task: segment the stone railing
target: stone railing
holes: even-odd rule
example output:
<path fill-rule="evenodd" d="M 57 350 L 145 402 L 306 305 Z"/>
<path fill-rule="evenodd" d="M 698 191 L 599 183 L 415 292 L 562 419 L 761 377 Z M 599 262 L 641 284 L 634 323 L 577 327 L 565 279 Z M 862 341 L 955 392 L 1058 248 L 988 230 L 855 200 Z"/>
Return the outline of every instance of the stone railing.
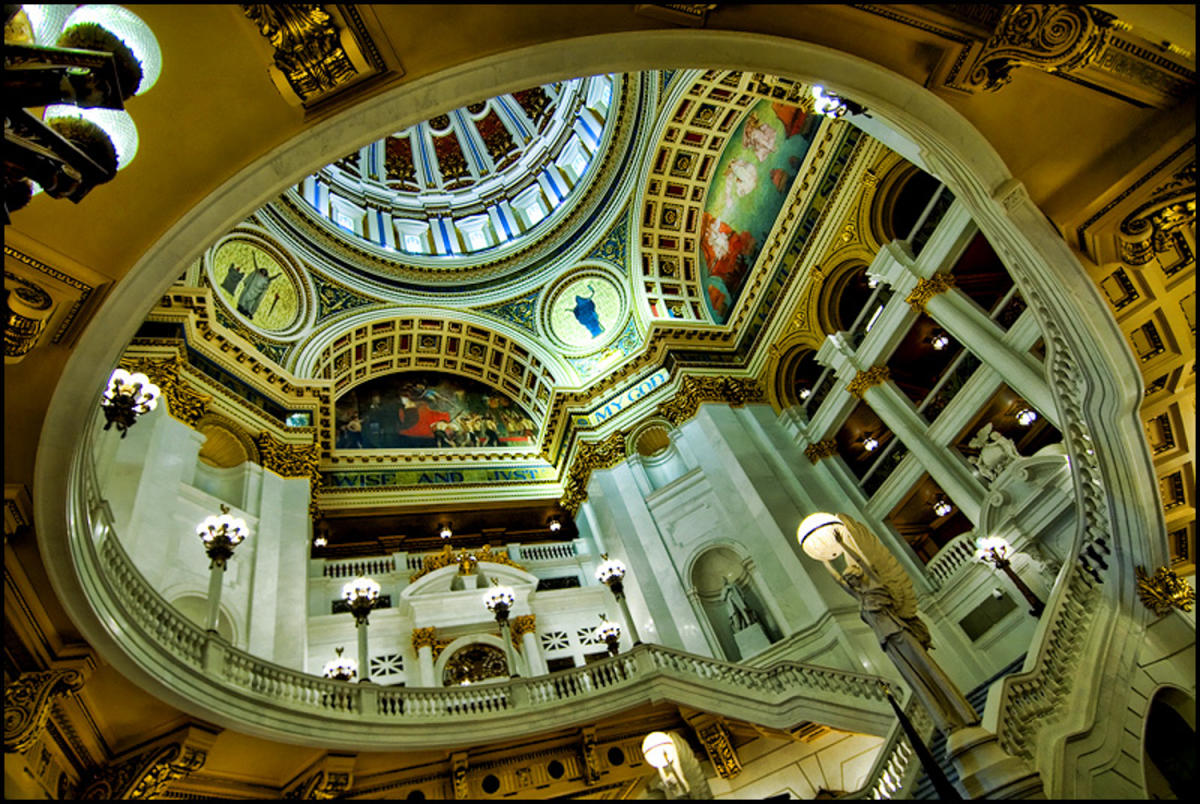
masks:
<path fill-rule="evenodd" d="M 154 692 L 198 716 L 252 734 L 331 747 L 393 749 L 464 745 L 567 726 L 668 699 L 686 705 L 703 704 L 708 711 L 734 717 L 750 717 L 764 725 L 784 728 L 810 718 L 847 730 L 886 734 L 894 721 L 875 677 L 786 661 L 762 668 L 743 667 L 655 645 L 641 645 L 624 654 L 551 675 L 451 688 L 394 688 L 329 680 L 268 662 L 231 646 L 215 633 L 207 632 L 170 605 L 140 576 L 114 531 L 110 511 L 98 494 L 94 476 L 81 479 L 85 492 L 71 502 L 79 525 L 79 557 L 88 564 L 88 596 L 112 628 L 126 657 L 154 680 Z"/>
<path fill-rule="evenodd" d="M 357 577 L 366 576 L 385 575 L 396 571 L 396 563 L 393 556 L 360 559 L 336 560 L 326 560 L 322 573 L 324 577 L 341 579 L 342 578 L 352 579 Z"/>
<path fill-rule="evenodd" d="M 939 550 L 932 560 L 926 565 L 926 573 L 935 588 L 943 586 L 962 568 L 969 565 L 975 561 L 976 541 L 976 534 L 973 529 L 957 536 Z"/>
<path fill-rule="evenodd" d="M 578 557 L 579 553 L 576 541 L 545 544 L 525 545 L 519 546 L 519 556 L 511 556 L 515 561 L 528 562 L 570 559 Z"/>

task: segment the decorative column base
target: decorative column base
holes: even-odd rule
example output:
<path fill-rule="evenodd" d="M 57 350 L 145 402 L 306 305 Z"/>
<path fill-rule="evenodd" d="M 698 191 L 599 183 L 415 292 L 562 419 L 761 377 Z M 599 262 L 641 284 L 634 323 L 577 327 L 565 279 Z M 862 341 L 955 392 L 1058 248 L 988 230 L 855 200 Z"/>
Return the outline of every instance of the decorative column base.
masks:
<path fill-rule="evenodd" d="M 958 787 L 969 799 L 1046 799 L 1041 776 L 1024 761 L 1005 752 L 995 734 L 979 726 L 970 726 L 952 731 L 947 738 L 946 750 L 959 775 Z"/>

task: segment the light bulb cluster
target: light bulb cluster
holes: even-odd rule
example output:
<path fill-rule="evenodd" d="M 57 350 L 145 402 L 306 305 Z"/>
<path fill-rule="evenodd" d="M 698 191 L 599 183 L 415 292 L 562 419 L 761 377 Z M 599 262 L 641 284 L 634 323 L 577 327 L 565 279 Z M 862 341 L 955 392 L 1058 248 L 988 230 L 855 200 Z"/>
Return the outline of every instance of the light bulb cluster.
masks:
<path fill-rule="evenodd" d="M 154 410 L 162 391 L 143 373 L 132 373 L 119 368 L 113 372 L 103 393 L 100 402 L 106 416 L 105 431 L 116 425 L 123 439 L 129 427 L 133 425 L 139 416 Z"/>
<path fill-rule="evenodd" d="M 496 612 L 500 609 L 506 610 L 512 607 L 515 602 L 515 595 L 513 591 L 510 587 L 502 585 L 495 585 L 486 590 L 483 596 L 483 602 L 489 611 Z"/>
<path fill-rule="evenodd" d="M 596 573 L 596 577 L 599 582 L 604 584 L 608 584 L 621 581 L 626 573 L 626 569 L 623 563 L 616 559 L 607 559 L 598 566 Z"/>
<path fill-rule="evenodd" d="M 953 504 L 943 496 L 938 496 L 933 502 L 932 507 L 935 514 L 939 517 L 943 517 L 949 515 L 954 509 Z"/>
<path fill-rule="evenodd" d="M 220 515 L 210 515 L 197 525 L 196 532 L 203 544 L 205 550 L 211 561 L 211 566 L 224 568 L 227 560 L 233 556 L 234 550 L 249 534 L 249 529 L 244 519 L 231 515 L 229 507 L 222 504 Z"/>
<path fill-rule="evenodd" d="M 847 100 L 836 94 L 825 90 L 822 85 L 814 85 L 811 90 L 814 101 L 814 111 L 818 114 L 836 119 L 841 118 L 849 114 L 861 114 L 866 110 L 858 104 Z"/>
<path fill-rule="evenodd" d="M 874 452 L 879 446 L 879 440 L 872 435 L 870 435 L 863 439 L 862 444 L 863 448 L 868 452 Z"/>
<path fill-rule="evenodd" d="M 998 565 L 1006 560 L 1011 546 L 1003 537 L 992 536 L 977 538 L 975 556 L 977 560 L 990 562 Z"/>
<path fill-rule="evenodd" d="M 360 577 L 349 581 L 343 585 L 342 592 L 343 599 L 349 604 L 354 605 L 356 601 L 367 601 L 372 604 L 378 600 L 381 590 L 381 585 L 372 579 L 365 577 Z"/>
<path fill-rule="evenodd" d="M 933 349 L 940 351 L 944 350 L 950 343 L 950 339 L 944 332 L 938 332 L 930 339 L 930 343 Z"/>
<path fill-rule="evenodd" d="M 325 663 L 323 670 L 324 677 L 335 680 L 348 681 L 354 680 L 357 674 L 357 661 L 342 656 L 343 647 L 338 647 L 336 651 L 337 657 Z"/>
<path fill-rule="evenodd" d="M 98 25 L 126 46 L 140 65 L 142 76 L 133 95 L 141 95 L 154 86 L 162 70 L 162 53 L 153 32 L 137 15 L 119 5 L 91 4 L 76 7 L 59 5 L 40 6 L 27 4 L 24 8 L 34 30 L 36 43 L 42 47 L 69 46 L 70 31 L 78 26 L 91 24 Z M 97 126 L 108 136 L 117 153 L 117 170 L 123 169 L 130 164 L 137 152 L 139 140 L 136 125 L 127 111 L 120 109 L 85 107 L 66 104 L 52 104 L 45 107 L 41 118 L 47 122 L 58 119 L 80 118 Z M 58 43 L 65 35 L 68 41 L 64 46 Z"/>
<path fill-rule="evenodd" d="M 1015 418 L 1018 424 L 1024 427 L 1032 425 L 1037 420 L 1038 415 L 1035 411 L 1028 407 L 1023 407 L 1015 413 Z"/>

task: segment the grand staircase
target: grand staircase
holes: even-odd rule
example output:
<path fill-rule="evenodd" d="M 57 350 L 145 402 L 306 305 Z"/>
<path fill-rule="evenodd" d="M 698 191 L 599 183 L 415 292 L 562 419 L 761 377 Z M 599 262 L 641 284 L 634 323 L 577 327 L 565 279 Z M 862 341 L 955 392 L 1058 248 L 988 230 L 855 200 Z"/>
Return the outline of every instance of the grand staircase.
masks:
<path fill-rule="evenodd" d="M 966 697 L 976 712 L 982 713 L 986 702 L 988 689 L 996 680 L 1021 670 L 1025 658 L 1023 654 L 992 677 L 969 692 Z M 929 745 L 930 752 L 937 760 L 939 766 L 951 784 L 957 785 L 958 779 L 957 771 L 946 752 L 946 738 L 942 732 L 935 730 Z M 917 800 L 938 800 L 932 781 L 923 770 L 919 776 L 911 798 Z"/>

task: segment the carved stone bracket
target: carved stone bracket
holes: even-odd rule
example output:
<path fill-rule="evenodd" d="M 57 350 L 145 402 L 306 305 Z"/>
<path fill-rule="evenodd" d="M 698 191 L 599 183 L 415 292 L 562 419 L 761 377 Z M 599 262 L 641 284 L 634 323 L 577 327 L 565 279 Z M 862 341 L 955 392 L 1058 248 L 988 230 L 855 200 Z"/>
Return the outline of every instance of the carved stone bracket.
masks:
<path fill-rule="evenodd" d="M 927 278 L 921 278 L 905 300 L 915 312 L 922 313 L 929 300 L 938 295 L 947 291 L 955 285 L 955 279 L 952 274 L 939 273 Z"/>
<path fill-rule="evenodd" d="M 586 727 L 581 730 L 580 750 L 583 772 L 583 780 L 586 785 L 591 785 L 599 781 L 601 774 L 601 768 L 596 745 L 596 735 L 594 727 Z"/>
<path fill-rule="evenodd" d="M 217 734 L 195 726 L 189 726 L 182 732 L 171 736 L 167 741 L 117 760 L 98 770 L 80 786 L 79 799 L 143 799 L 160 797 L 172 782 L 194 772 L 203 766 Z"/>
<path fill-rule="evenodd" d="M 837 442 L 833 439 L 826 439 L 811 444 L 804 449 L 805 454 L 814 465 L 824 458 L 833 456 L 838 454 Z"/>
<path fill-rule="evenodd" d="M 52 297 L 40 286 L 5 270 L 4 275 L 7 294 L 6 315 L 4 334 L 4 353 L 5 363 L 17 363 L 36 346 L 49 319 L 55 308 Z"/>
<path fill-rule="evenodd" d="M 596 469 L 609 468 L 617 464 L 626 457 L 626 438 L 624 433 L 619 431 L 611 434 L 608 438 L 595 442 L 581 441 L 564 486 L 564 494 L 561 500 L 562 507 L 572 514 L 576 513 L 587 496 L 586 487 L 592 471 Z"/>
<path fill-rule="evenodd" d="M 703 745 L 714 768 L 722 778 L 731 778 L 742 770 L 742 765 L 730 738 L 728 730 L 718 719 L 704 725 L 693 725 L 697 735 Z"/>
<path fill-rule="evenodd" d="M 1183 231 L 1189 228 L 1194 232 L 1196 213 L 1196 162 L 1192 160 L 1174 174 L 1167 183 L 1155 189 L 1151 199 L 1126 216 L 1118 227 L 1117 239 L 1119 259 L 1133 267 L 1145 265 L 1157 256 L 1175 254 L 1175 259 L 1168 258 L 1164 263 L 1164 270 L 1169 270 L 1176 263 L 1182 264 L 1196 259 L 1192 249 L 1194 234 L 1189 238 Z"/>
<path fill-rule="evenodd" d="M 864 371 L 859 371 L 856 375 L 846 386 L 846 390 L 857 398 L 862 398 L 869 389 L 885 382 L 890 378 L 890 369 L 886 366 L 874 366 Z"/>
<path fill-rule="evenodd" d="M 460 800 L 471 798 L 466 778 L 468 767 L 468 755 L 464 752 L 459 752 L 451 755 L 451 779 L 454 798 Z"/>
<path fill-rule="evenodd" d="M 298 783 L 284 793 L 283 799 L 318 800 L 327 800 L 341 797 L 349 789 L 353 776 L 354 756 L 332 754 L 326 756 Z"/>
<path fill-rule="evenodd" d="M 1159 567 L 1153 576 L 1148 576 L 1141 565 L 1135 568 L 1138 596 L 1142 603 L 1157 615 L 1164 615 L 1174 607 L 1186 612 L 1191 610 L 1195 599 L 1195 593 L 1186 580 L 1177 576 L 1175 572 L 1165 567 Z"/>
<path fill-rule="evenodd" d="M 6 753 L 22 753 L 35 743 L 40 736 L 50 716 L 53 700 L 59 696 L 73 694 L 83 686 L 84 678 L 80 671 L 69 669 L 56 669 L 22 674 L 5 687 L 4 712 L 4 745 Z"/>

